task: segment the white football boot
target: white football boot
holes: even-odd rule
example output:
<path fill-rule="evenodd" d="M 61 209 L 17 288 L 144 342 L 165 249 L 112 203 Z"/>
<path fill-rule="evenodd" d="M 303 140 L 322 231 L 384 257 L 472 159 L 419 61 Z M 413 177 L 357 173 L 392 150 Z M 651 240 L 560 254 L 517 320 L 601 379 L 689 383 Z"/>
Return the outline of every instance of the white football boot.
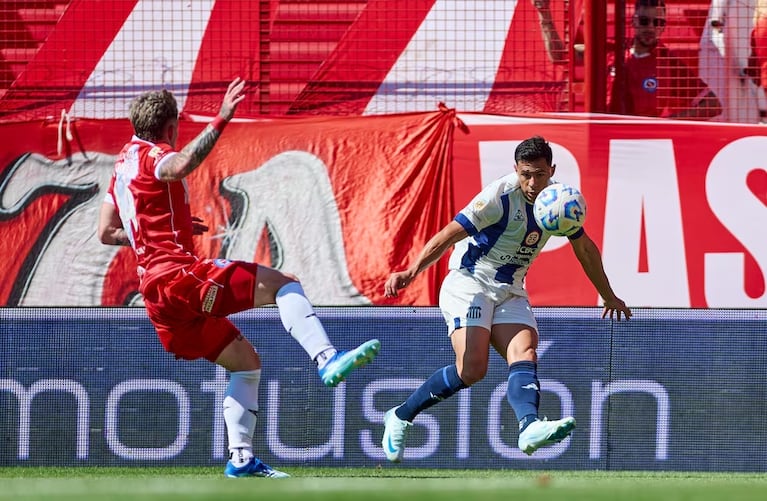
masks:
<path fill-rule="evenodd" d="M 384 418 L 384 431 L 382 441 L 382 446 L 386 457 L 389 461 L 396 462 L 400 462 L 404 454 L 405 442 L 409 430 L 413 425 L 411 422 L 400 419 L 396 416 L 395 411 L 397 407 L 386 411 Z"/>
<path fill-rule="evenodd" d="M 519 434 L 518 443 L 519 449 L 529 456 L 542 447 L 560 442 L 568 436 L 576 426 L 575 418 L 571 417 L 566 417 L 560 420 L 550 421 L 545 419 L 535 421 L 528 425 L 523 432 Z"/>

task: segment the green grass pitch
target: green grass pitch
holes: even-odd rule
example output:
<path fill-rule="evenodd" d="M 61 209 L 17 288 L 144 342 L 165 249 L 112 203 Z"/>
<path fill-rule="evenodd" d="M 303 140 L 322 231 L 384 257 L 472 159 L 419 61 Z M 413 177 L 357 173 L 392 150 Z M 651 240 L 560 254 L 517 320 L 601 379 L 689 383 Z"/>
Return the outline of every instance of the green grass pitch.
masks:
<path fill-rule="evenodd" d="M 455 501 L 525 500 L 534 501 L 559 500 L 576 501 L 653 500 L 730 501 L 767 499 L 767 474 L 757 473 L 621 472 L 589 471 L 551 471 L 410 469 L 401 467 L 373 468 L 325 468 L 289 467 L 284 469 L 293 477 L 279 480 L 255 478 L 229 479 L 223 477 L 221 468 L 129 467 L 124 468 L 106 467 L 6 467 L 0 469 L 0 499 L 40 500 L 67 499 L 77 500 L 170 499 L 206 499 L 311 500 L 326 501 L 363 500 L 417 501 L 424 500 Z"/>

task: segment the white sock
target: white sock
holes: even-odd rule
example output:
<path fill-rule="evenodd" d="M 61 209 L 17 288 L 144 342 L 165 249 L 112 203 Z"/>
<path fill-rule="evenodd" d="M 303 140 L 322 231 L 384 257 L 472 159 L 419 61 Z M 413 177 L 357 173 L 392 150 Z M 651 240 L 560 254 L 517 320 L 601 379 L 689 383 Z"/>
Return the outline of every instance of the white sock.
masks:
<path fill-rule="evenodd" d="M 316 360 L 319 355 L 324 353 L 326 356 L 328 350 L 335 350 L 327 335 L 326 331 L 317 317 L 312 306 L 306 297 L 300 282 L 290 282 L 279 289 L 276 295 L 276 303 L 279 309 L 279 313 L 284 327 L 306 352 L 312 360 Z"/>
<path fill-rule="evenodd" d="M 253 455 L 252 448 L 253 435 L 257 419 L 258 405 L 258 391 L 261 374 L 261 369 L 256 370 L 232 372 L 223 402 L 223 412 L 227 430 L 230 459 L 237 468 L 248 462 Z"/>
<path fill-rule="evenodd" d="M 322 369 L 333 357 L 338 351 L 334 348 L 329 348 L 321 352 L 315 359 L 316 364 L 317 362 L 318 369 Z"/>
<path fill-rule="evenodd" d="M 235 449 L 230 449 L 229 460 L 236 468 L 240 468 L 246 465 L 250 461 L 253 456 L 252 448 L 233 448 Z"/>

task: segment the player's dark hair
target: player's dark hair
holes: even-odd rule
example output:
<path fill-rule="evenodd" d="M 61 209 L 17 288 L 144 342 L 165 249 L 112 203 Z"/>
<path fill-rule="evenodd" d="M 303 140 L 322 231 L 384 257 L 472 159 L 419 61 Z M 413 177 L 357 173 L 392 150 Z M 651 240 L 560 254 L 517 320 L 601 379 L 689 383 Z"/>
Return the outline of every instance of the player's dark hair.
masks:
<path fill-rule="evenodd" d="M 518 163 L 521 161 L 532 162 L 541 158 L 544 158 L 549 166 L 552 165 L 552 160 L 553 156 L 551 148 L 548 142 L 542 136 L 535 136 L 521 142 L 517 147 L 515 151 L 515 162 Z"/>
<path fill-rule="evenodd" d="M 665 0 L 636 0 L 635 9 L 642 7 L 665 7 Z"/>
<path fill-rule="evenodd" d="M 169 121 L 179 118 L 176 98 L 167 90 L 151 91 L 142 94 L 132 101 L 129 111 L 130 122 L 133 126 L 135 135 L 141 139 L 148 141 L 155 142 L 161 138 L 165 127 Z"/>

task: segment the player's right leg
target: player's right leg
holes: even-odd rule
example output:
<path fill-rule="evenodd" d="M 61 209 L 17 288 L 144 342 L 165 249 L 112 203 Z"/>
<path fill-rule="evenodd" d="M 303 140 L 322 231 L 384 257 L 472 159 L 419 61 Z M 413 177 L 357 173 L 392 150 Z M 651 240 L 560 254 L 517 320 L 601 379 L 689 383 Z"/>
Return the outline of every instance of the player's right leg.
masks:
<path fill-rule="evenodd" d="M 409 429 L 415 417 L 423 411 L 481 380 L 487 371 L 490 332 L 483 327 L 471 326 L 457 328 L 450 335 L 452 346 L 456 356 L 456 363 L 437 370 L 399 406 L 388 410 L 384 419 L 384 433 L 382 439 L 382 446 L 388 461 L 399 462 L 404 457 L 405 443 Z"/>
<path fill-rule="evenodd" d="M 404 403 L 387 411 L 384 418 L 384 432 L 382 438 L 382 447 L 387 460 L 394 462 L 400 462 L 404 455 L 406 439 L 414 418 L 423 411 L 450 397 L 467 386 L 459 376 L 456 365 L 449 365 L 438 370 L 408 397 Z"/>
<path fill-rule="evenodd" d="M 418 414 L 476 382 L 482 378 L 487 369 L 487 361 L 489 332 L 482 327 L 458 328 L 450 336 L 456 355 L 456 364 L 438 369 L 400 405 L 387 411 L 384 420 L 384 432 L 382 438 L 382 448 L 387 459 L 398 463 L 404 456 L 406 438 L 413 421 Z M 465 371 L 466 376 L 459 375 L 459 364 Z M 484 356 L 480 355 L 484 350 Z"/>
<path fill-rule="evenodd" d="M 418 414 L 450 396 L 482 379 L 487 371 L 493 306 L 492 302 L 484 296 L 478 283 L 470 278 L 458 273 L 451 273 L 442 284 L 439 301 L 441 310 L 447 326 L 452 346 L 456 356 L 456 364 L 444 367 L 436 371 L 399 406 L 391 409 L 385 414 L 382 447 L 388 460 L 398 462 L 404 457 L 406 437 L 413 421 Z"/>

